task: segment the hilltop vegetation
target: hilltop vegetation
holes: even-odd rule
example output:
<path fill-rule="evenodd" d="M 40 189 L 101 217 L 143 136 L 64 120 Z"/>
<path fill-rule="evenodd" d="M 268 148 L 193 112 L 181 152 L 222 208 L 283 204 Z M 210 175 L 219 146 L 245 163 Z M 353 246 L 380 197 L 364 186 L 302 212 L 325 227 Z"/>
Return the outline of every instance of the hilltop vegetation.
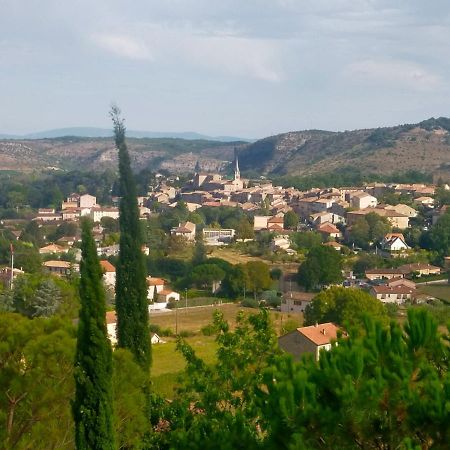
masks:
<path fill-rule="evenodd" d="M 424 173 L 431 173 L 448 162 L 450 154 L 450 120 L 446 118 L 431 119 L 415 124 L 410 124 L 391 127 L 337 132 L 314 130 L 291 132 L 269 137 L 248 145 L 240 152 L 240 163 L 243 170 L 272 175 L 294 175 L 309 176 L 321 173 L 330 173 L 356 167 L 360 173 L 369 174 L 388 175 L 393 173 L 393 167 L 397 173 L 419 170 Z"/>

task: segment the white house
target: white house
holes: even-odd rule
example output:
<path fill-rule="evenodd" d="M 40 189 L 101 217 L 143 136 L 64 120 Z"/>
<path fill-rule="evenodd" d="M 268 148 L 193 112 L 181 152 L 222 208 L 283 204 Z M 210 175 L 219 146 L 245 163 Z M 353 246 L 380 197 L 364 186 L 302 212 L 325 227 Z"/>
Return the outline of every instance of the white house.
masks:
<path fill-rule="evenodd" d="M 92 208 L 96 206 L 97 205 L 96 201 L 96 197 L 89 194 L 84 194 L 79 196 L 78 201 L 78 206 L 81 208 Z"/>
<path fill-rule="evenodd" d="M 373 196 L 366 192 L 358 191 L 357 192 L 350 194 L 350 202 L 352 207 L 358 209 L 372 208 L 377 206 L 377 199 Z"/>
<path fill-rule="evenodd" d="M 379 300 L 384 303 L 393 303 L 400 304 L 412 299 L 415 292 L 415 289 L 410 288 L 404 285 L 400 285 L 392 286 L 380 285 L 382 286 L 373 286 L 370 291 L 371 294 Z"/>
<path fill-rule="evenodd" d="M 94 207 L 90 210 L 89 214 L 91 218 L 94 222 L 100 222 L 103 217 L 109 217 L 114 219 L 118 219 L 119 217 L 119 209 L 115 207 L 105 208 L 107 207 Z"/>
<path fill-rule="evenodd" d="M 206 245 L 225 245 L 232 241 L 235 235 L 235 229 L 208 229 L 204 228 L 203 231 L 203 237 Z"/>
<path fill-rule="evenodd" d="M 387 233 L 381 242 L 382 249 L 391 252 L 395 252 L 399 253 L 410 249 L 410 247 L 406 244 L 405 239 L 402 233 Z"/>
<path fill-rule="evenodd" d="M 195 240 L 196 229 L 196 225 L 193 223 L 188 221 L 186 222 L 180 223 L 178 227 L 172 228 L 171 233 L 171 235 L 180 236 L 185 237 L 188 241 L 192 241 Z"/>
<path fill-rule="evenodd" d="M 284 294 L 281 303 L 281 312 L 290 313 L 303 313 L 306 307 L 312 300 L 315 294 L 303 292 L 298 292 L 288 292 Z"/>
<path fill-rule="evenodd" d="M 115 287 L 116 279 L 116 270 L 115 268 L 109 261 L 105 260 L 101 260 L 100 263 L 103 273 L 103 280 L 106 286 L 111 287 Z"/>
<path fill-rule="evenodd" d="M 270 247 L 272 251 L 281 250 L 287 250 L 291 247 L 291 242 L 288 235 L 281 235 L 273 238 L 270 244 Z"/>

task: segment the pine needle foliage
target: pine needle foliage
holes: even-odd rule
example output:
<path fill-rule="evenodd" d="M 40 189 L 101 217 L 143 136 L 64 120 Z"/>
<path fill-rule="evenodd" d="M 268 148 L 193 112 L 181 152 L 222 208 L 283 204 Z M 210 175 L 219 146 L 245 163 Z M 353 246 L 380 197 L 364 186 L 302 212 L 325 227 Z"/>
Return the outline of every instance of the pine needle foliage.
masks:
<path fill-rule="evenodd" d="M 80 266 L 80 283 L 79 288 L 81 307 L 79 316 L 78 333 L 74 372 L 76 390 L 75 397 L 72 407 L 75 424 L 75 441 L 77 450 L 98 449 L 106 450 L 115 448 L 114 443 L 112 398 L 112 351 L 110 342 L 107 335 L 105 297 L 104 289 L 102 283 L 102 273 L 89 223 L 85 220 L 82 231 L 82 258 Z"/>
<path fill-rule="evenodd" d="M 143 369 L 148 370 L 151 364 L 151 351 L 149 330 L 147 292 L 145 263 L 142 251 L 142 237 L 137 200 L 136 185 L 131 168 L 130 159 L 125 139 L 125 130 L 124 122 L 117 107 L 113 107 L 111 113 L 114 129 L 115 144 L 119 154 L 119 186 L 121 199 L 119 208 L 120 212 L 120 250 L 118 263 L 116 269 L 116 301 L 118 346 L 130 350 Z"/>

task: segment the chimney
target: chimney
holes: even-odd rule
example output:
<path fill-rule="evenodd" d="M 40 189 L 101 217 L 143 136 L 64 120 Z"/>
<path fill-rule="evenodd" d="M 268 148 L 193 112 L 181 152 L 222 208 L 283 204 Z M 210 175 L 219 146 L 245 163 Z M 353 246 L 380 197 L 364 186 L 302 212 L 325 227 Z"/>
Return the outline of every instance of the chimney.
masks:
<path fill-rule="evenodd" d="M 321 331 L 322 334 L 325 335 L 326 335 L 326 331 L 324 327 Z"/>
<path fill-rule="evenodd" d="M 314 326 L 317 328 L 318 327 L 318 323 L 316 322 Z"/>

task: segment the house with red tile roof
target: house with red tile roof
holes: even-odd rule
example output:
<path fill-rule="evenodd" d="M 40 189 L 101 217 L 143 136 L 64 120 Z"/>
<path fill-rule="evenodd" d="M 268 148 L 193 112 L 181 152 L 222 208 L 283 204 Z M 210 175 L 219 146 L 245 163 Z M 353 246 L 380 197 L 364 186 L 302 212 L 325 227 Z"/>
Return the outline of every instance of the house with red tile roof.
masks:
<path fill-rule="evenodd" d="M 295 359 L 299 359 L 304 354 L 308 353 L 313 354 L 316 361 L 319 360 L 321 350 L 329 351 L 337 340 L 340 329 L 336 324 L 329 322 L 328 323 L 316 324 L 311 326 L 301 327 L 279 338 L 278 341 L 280 348 L 284 351 L 293 355 Z"/>

